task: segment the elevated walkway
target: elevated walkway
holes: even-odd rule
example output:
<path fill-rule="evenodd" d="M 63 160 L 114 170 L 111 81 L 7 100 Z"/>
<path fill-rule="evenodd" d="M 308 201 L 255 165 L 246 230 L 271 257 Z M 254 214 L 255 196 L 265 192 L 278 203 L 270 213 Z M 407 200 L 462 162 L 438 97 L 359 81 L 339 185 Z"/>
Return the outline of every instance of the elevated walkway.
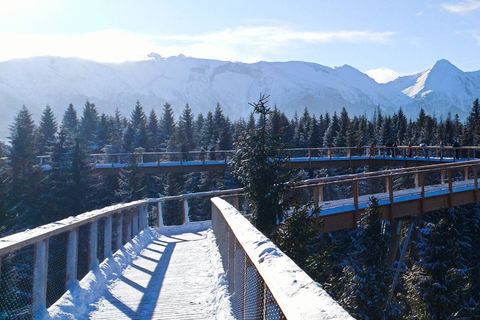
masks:
<path fill-rule="evenodd" d="M 186 226 L 170 227 L 164 227 L 156 230 L 160 235 L 158 239 L 153 239 L 149 245 L 138 254 L 132 262 L 117 279 L 107 284 L 99 298 L 88 306 L 89 313 L 82 318 L 89 319 L 173 319 L 177 320 L 188 319 L 232 319 L 230 302 L 225 284 L 219 282 L 223 271 L 218 250 L 215 245 L 213 233 L 208 222 L 192 223 Z"/>

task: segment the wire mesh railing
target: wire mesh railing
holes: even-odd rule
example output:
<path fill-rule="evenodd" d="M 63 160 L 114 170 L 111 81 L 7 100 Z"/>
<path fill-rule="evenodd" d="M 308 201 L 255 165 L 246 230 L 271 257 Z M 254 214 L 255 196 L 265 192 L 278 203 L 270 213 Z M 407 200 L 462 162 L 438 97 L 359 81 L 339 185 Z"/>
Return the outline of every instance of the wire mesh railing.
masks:
<path fill-rule="evenodd" d="M 285 255 L 268 239 L 250 224 L 235 208 L 222 199 L 218 198 L 212 198 L 212 226 L 220 253 L 228 284 L 234 316 L 238 319 L 318 319 L 327 318 L 338 319 L 352 319 L 349 314 L 321 289 L 320 285 L 314 281 L 289 258 Z"/>
<path fill-rule="evenodd" d="M 46 314 L 48 308 L 54 303 L 66 292 L 68 288 L 82 278 L 91 270 L 97 268 L 99 263 L 115 251 L 121 248 L 147 226 L 147 209 L 148 201 L 143 200 L 125 204 L 117 205 L 93 211 L 9 236 L 0 239 L 0 319 L 26 319 L 39 318 Z"/>

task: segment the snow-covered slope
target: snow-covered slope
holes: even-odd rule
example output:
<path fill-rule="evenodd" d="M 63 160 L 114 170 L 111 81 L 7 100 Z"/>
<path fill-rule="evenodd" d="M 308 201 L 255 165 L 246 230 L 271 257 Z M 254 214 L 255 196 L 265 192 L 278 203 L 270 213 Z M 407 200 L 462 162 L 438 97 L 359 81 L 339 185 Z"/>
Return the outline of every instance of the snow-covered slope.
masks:
<path fill-rule="evenodd" d="M 408 116 L 415 116 L 421 106 L 431 113 L 444 114 L 450 111 L 464 115 L 468 112 L 474 99 L 480 96 L 480 72 L 463 72 L 445 60 L 438 61 L 430 70 L 411 76 L 403 77 L 386 84 L 379 84 L 358 70 L 348 65 L 332 68 L 312 63 L 300 62 L 260 62 L 251 64 L 190 58 L 183 56 L 163 58 L 157 54 L 150 54 L 150 60 L 119 63 L 100 63 L 73 58 L 39 57 L 0 62 L 0 110 L 4 116 L 0 120 L 0 137 L 6 137 L 15 114 L 25 104 L 38 120 L 42 109 L 49 103 L 60 121 L 68 104 L 73 103 L 80 115 L 87 99 L 96 104 L 100 111 L 112 115 L 116 107 L 128 117 L 138 99 L 148 112 L 153 107 L 159 114 L 165 102 L 171 103 L 177 116 L 188 102 L 194 113 L 211 111 L 219 103 L 230 118 L 247 117 L 252 110 L 248 103 L 256 101 L 261 93 L 270 95 L 270 106 L 276 105 L 289 116 L 308 107 L 311 112 L 318 115 L 326 111 L 333 112 L 345 106 L 351 115 L 366 113 L 370 115 L 375 107 L 379 106 L 387 113 L 396 111 L 401 105 Z"/>

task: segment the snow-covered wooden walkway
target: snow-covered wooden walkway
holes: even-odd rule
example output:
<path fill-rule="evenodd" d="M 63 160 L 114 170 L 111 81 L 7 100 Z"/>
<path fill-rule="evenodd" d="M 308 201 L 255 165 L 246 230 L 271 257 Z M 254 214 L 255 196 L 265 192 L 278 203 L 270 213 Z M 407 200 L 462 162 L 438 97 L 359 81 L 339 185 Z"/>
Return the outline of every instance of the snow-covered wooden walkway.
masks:
<path fill-rule="evenodd" d="M 231 309 L 226 284 L 222 282 L 223 269 L 213 233 L 208 222 L 175 227 L 165 227 L 157 230 L 161 235 L 158 239 L 154 240 L 143 250 L 138 255 L 116 280 L 108 284 L 101 297 L 89 305 L 88 319 L 178 319 L 229 319 L 231 315 Z"/>

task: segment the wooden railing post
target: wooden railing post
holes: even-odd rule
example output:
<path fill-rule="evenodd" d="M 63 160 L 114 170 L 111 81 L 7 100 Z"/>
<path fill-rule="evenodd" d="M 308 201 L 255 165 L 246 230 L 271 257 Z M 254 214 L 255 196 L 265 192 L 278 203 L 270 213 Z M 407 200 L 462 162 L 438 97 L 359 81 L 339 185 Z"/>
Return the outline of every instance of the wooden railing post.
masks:
<path fill-rule="evenodd" d="M 110 256 L 112 253 L 112 224 L 113 218 L 112 220 L 112 215 L 109 215 L 105 220 L 104 242 L 104 254 L 105 258 Z"/>
<path fill-rule="evenodd" d="M 233 204 L 236 210 L 240 210 L 240 201 L 238 193 L 233 197 Z"/>
<path fill-rule="evenodd" d="M 469 168 L 467 165 L 464 169 L 464 181 L 467 181 L 468 179 Z"/>
<path fill-rule="evenodd" d="M 184 199 L 183 201 L 184 213 L 184 224 L 186 224 L 190 222 L 189 219 L 189 214 L 188 199 Z"/>
<path fill-rule="evenodd" d="M 331 149 L 327 149 L 329 150 L 327 151 L 329 160 L 331 160 L 332 156 L 332 154 Z"/>
<path fill-rule="evenodd" d="M 123 216 L 121 211 L 119 211 L 117 216 L 116 223 L 116 248 L 117 250 L 123 247 Z"/>
<path fill-rule="evenodd" d="M 139 230 L 139 216 L 140 206 L 133 209 L 134 211 L 132 218 L 132 238 L 133 238 L 138 234 Z"/>
<path fill-rule="evenodd" d="M 414 178 L 415 188 L 418 188 L 419 186 L 419 173 L 417 172 L 414 173 Z"/>
<path fill-rule="evenodd" d="M 66 277 L 66 283 L 67 287 L 71 286 L 74 282 L 75 284 L 77 280 L 78 252 L 78 227 L 69 232 L 68 236 L 67 245 L 67 254 Z"/>
<path fill-rule="evenodd" d="M 164 226 L 163 217 L 163 208 L 162 203 L 163 202 L 159 201 L 157 203 L 157 227 L 162 227 Z"/>
<path fill-rule="evenodd" d="M 453 206 L 453 192 L 452 169 L 448 169 L 448 175 L 449 193 L 449 207 L 452 208 Z"/>
<path fill-rule="evenodd" d="M 133 237 L 132 236 L 132 225 L 133 215 L 134 214 L 130 213 L 129 214 L 125 216 L 127 225 L 126 232 L 126 242 L 130 242 Z"/>
<path fill-rule="evenodd" d="M 441 178 L 440 176 L 441 180 L 441 183 L 442 185 L 445 184 L 445 170 L 441 170 L 440 172 Z"/>
<path fill-rule="evenodd" d="M 49 238 L 35 243 L 34 252 L 33 288 L 32 295 L 32 308 L 33 318 L 40 318 L 46 311 L 47 280 L 48 270 L 48 256 Z"/>
<path fill-rule="evenodd" d="M 88 249 L 88 260 L 89 270 L 91 270 L 95 269 L 98 265 L 97 251 L 98 245 L 98 221 L 96 220 L 91 223 L 90 228 L 89 240 Z"/>

